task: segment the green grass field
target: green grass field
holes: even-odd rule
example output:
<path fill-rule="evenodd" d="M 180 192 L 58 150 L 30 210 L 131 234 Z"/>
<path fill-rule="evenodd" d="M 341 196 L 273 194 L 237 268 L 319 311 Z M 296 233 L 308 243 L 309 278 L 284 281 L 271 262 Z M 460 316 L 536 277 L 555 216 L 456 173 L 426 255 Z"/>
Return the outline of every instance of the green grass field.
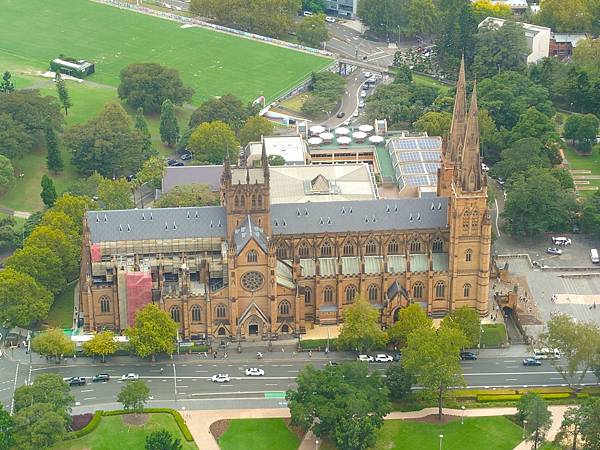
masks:
<path fill-rule="evenodd" d="M 140 427 L 130 426 L 123 423 L 123 416 L 106 416 L 102 417 L 100 424 L 92 433 L 79 439 L 65 441 L 55 446 L 53 450 L 113 450 L 117 448 L 121 449 L 136 450 L 145 448 L 145 438 L 150 432 L 161 429 L 166 429 L 175 437 L 180 439 L 184 450 L 196 450 L 198 447 L 193 443 L 185 441 L 174 419 L 170 414 L 162 413 L 153 413 L 146 424 Z"/>
<path fill-rule="evenodd" d="M 374 450 L 394 449 L 399 450 L 435 450 L 439 448 L 440 434 L 444 434 L 443 445 L 443 450 L 511 450 L 521 441 L 521 428 L 503 416 L 493 417 L 465 418 L 463 425 L 460 420 L 441 425 L 436 425 L 411 421 L 395 420 L 386 420 L 383 427 L 378 436 Z"/>
<path fill-rule="evenodd" d="M 481 341 L 482 347 L 493 346 L 498 346 L 506 341 L 506 331 L 504 323 L 498 323 L 496 324 L 486 324 L 482 325 L 483 332 L 481 336 Z"/>
<path fill-rule="evenodd" d="M 44 322 L 51 328 L 61 328 L 59 329 L 71 328 L 73 325 L 74 301 L 74 290 L 77 283 L 75 282 L 69 284 L 66 289 L 55 297 L 54 302 L 50 310 L 47 318 Z"/>
<path fill-rule="evenodd" d="M 90 77 L 91 81 L 114 86 L 118 86 L 120 70 L 129 64 L 139 62 L 157 62 L 179 70 L 184 83 L 196 89 L 195 102 L 230 92 L 247 101 L 262 95 L 270 99 L 301 81 L 313 71 L 321 69 L 331 63 L 329 59 L 200 28 L 181 29 L 181 24 L 82 0 L 0 0 L 2 23 L 0 30 L 0 67 L 15 70 L 48 70 L 50 60 L 62 54 L 96 62 L 96 74 Z"/>
<path fill-rule="evenodd" d="M 564 144 L 563 149 L 567 160 L 571 169 L 580 170 L 590 170 L 592 175 L 600 175 L 600 152 L 594 151 L 587 155 L 576 152 L 569 142 Z M 579 191 L 579 194 L 585 197 L 593 195 L 595 191 Z M 600 180 L 589 180 L 591 186 L 598 186 L 600 189 Z"/>
<path fill-rule="evenodd" d="M 235 420 L 231 420 L 228 430 L 219 438 L 218 443 L 222 450 L 244 450 L 250 448 L 253 450 L 297 450 L 300 443 L 299 437 L 289 429 L 283 419 L 239 419 Z"/>

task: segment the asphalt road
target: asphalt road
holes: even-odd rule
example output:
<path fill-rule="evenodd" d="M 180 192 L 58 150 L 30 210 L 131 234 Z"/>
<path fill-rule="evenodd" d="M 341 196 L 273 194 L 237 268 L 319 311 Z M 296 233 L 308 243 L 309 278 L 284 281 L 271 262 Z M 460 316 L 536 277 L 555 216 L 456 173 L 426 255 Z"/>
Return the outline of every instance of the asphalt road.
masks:
<path fill-rule="evenodd" d="M 362 91 L 362 87 L 367 78 L 364 75 L 365 71 L 361 69 L 357 69 L 347 77 L 346 93 L 343 95 L 339 109 L 333 113 L 329 118 L 320 124 L 321 125 L 327 128 L 336 128 L 348 121 L 352 122 L 358 120 L 353 115 L 358 109 L 358 104 L 360 100 L 360 92 Z M 341 112 L 345 113 L 342 118 L 338 118 L 337 114 Z M 373 92 L 374 88 L 372 88 L 367 91 L 367 95 L 369 95 Z"/>

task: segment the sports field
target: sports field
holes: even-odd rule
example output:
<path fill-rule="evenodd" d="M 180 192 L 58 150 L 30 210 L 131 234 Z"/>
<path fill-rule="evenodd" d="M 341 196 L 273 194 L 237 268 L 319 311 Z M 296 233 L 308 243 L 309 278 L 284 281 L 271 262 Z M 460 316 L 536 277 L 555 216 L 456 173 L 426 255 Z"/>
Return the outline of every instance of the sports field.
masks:
<path fill-rule="evenodd" d="M 117 87 L 121 69 L 129 64 L 139 62 L 157 62 L 180 71 L 184 83 L 195 88 L 194 104 L 209 97 L 230 93 L 248 101 L 263 95 L 269 100 L 296 84 L 312 72 L 330 64 L 328 59 L 201 28 L 181 28 L 181 24 L 83 0 L 0 0 L 0 70 L 9 69 L 15 71 L 48 70 L 50 60 L 61 54 L 96 62 L 96 73 L 89 80 Z"/>

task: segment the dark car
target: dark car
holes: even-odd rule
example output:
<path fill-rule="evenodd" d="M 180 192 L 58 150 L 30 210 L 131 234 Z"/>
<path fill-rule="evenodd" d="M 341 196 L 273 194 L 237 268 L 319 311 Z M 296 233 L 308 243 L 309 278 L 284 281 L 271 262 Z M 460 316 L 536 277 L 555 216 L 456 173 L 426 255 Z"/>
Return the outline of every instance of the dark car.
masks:
<path fill-rule="evenodd" d="M 345 116 L 345 112 L 341 111 L 337 113 L 336 117 L 339 118 L 343 118 Z"/>
<path fill-rule="evenodd" d="M 105 373 L 99 373 L 101 374 L 97 374 L 92 377 L 92 382 L 102 382 L 109 381 L 110 377 L 110 375 Z"/>
<path fill-rule="evenodd" d="M 527 358 L 523 360 L 523 365 L 526 366 L 541 366 L 542 362 L 541 361 L 534 358 Z"/>
<path fill-rule="evenodd" d="M 334 366 L 332 367 L 338 366 L 338 363 L 334 361 L 329 361 L 328 364 L 330 366 Z"/>
<path fill-rule="evenodd" d="M 70 377 L 63 380 L 66 381 L 69 386 L 81 386 L 86 384 L 85 378 L 83 377 Z"/>
<path fill-rule="evenodd" d="M 176 162 L 170 166 L 177 167 L 181 167 L 186 165 L 182 162 Z"/>
<path fill-rule="evenodd" d="M 477 356 L 475 353 L 466 351 L 460 353 L 461 360 L 477 360 Z"/>
<path fill-rule="evenodd" d="M 176 160 L 172 159 L 168 159 L 167 162 L 168 166 L 172 166 L 176 164 L 177 162 Z"/>
<path fill-rule="evenodd" d="M 400 362 L 401 358 L 401 353 L 399 352 L 395 352 L 397 353 L 394 353 L 393 357 L 393 361 L 396 362 Z"/>
<path fill-rule="evenodd" d="M 131 174 L 127 176 L 126 179 L 129 182 L 133 181 L 135 179 L 135 175 L 133 174 Z"/>
<path fill-rule="evenodd" d="M 190 153 L 183 153 L 181 156 L 181 160 L 191 160 L 192 158 L 192 154 Z"/>

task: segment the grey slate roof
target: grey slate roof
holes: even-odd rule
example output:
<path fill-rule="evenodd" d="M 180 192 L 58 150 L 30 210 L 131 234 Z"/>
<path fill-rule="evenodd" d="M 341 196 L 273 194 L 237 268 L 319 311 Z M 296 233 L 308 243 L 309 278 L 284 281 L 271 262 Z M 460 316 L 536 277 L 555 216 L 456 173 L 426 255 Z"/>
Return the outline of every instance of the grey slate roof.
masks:
<path fill-rule="evenodd" d="M 225 238 L 227 225 L 225 209 L 220 206 L 209 206 L 207 207 L 194 207 L 129 210 L 91 211 L 86 214 L 92 243 L 132 240 L 171 239 L 214 237 Z"/>
<path fill-rule="evenodd" d="M 235 230 L 234 235 L 234 239 L 237 254 L 239 254 L 241 251 L 253 237 L 266 254 L 268 250 L 268 240 L 262 229 L 256 225 L 251 220 L 249 215 L 246 220 L 242 223 L 240 227 Z"/>
<path fill-rule="evenodd" d="M 349 232 L 414 229 L 426 229 L 443 228 L 447 226 L 447 213 L 448 199 L 440 197 L 432 198 L 410 198 L 352 201 L 317 202 L 313 203 L 295 204 L 291 203 L 271 205 L 271 215 L 273 235 L 331 232 Z"/>
<path fill-rule="evenodd" d="M 220 189 L 220 180 L 223 170 L 223 165 L 206 165 L 204 166 L 193 166 L 171 167 L 167 167 L 162 182 L 162 192 L 167 193 L 176 186 L 180 186 L 192 184 L 208 184 L 212 192 L 218 192 Z"/>

